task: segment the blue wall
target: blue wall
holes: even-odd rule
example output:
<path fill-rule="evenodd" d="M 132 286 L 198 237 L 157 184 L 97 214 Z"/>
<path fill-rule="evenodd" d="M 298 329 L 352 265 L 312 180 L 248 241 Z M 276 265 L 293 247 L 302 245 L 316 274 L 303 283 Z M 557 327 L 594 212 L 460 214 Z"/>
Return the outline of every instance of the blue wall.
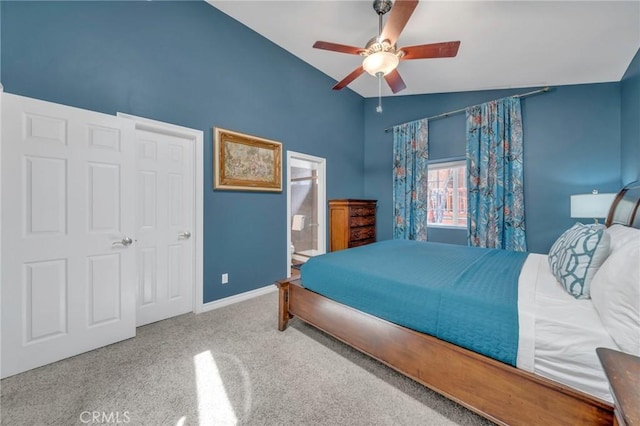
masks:
<path fill-rule="evenodd" d="M 286 274 L 286 194 L 212 191 L 212 126 L 217 126 L 279 140 L 286 149 L 327 157 L 327 198 L 365 197 L 379 199 L 378 234 L 381 240 L 392 237 L 391 182 L 392 135 L 382 130 L 392 125 L 533 89 L 499 90 L 384 98 L 384 115 L 375 114 L 376 99 L 364 99 L 348 90 L 330 91 L 334 81 L 204 2 L 0 2 L 1 78 L 5 91 L 111 114 L 120 111 L 205 131 L 204 181 L 204 282 L 205 302 L 264 286 Z M 637 54 L 622 83 L 563 86 L 523 100 L 525 139 L 525 189 L 528 242 L 531 252 L 546 252 L 557 236 L 574 222 L 569 216 L 569 195 L 597 188 L 601 191 L 616 191 L 621 183 L 638 178 L 640 159 L 638 119 L 640 61 Z M 432 160 L 464 156 L 464 114 L 430 122 L 430 156 Z M 466 231 L 429 229 L 430 240 L 466 244 Z M 219 275 L 230 273 L 230 284 L 222 287 Z"/>
<path fill-rule="evenodd" d="M 575 222 L 570 216 L 570 194 L 587 193 L 596 188 L 602 192 L 616 192 L 620 186 L 620 83 L 609 83 L 555 87 L 550 92 L 522 98 L 525 153 L 525 209 L 528 245 L 531 252 L 546 253 L 557 237 Z M 383 98 L 384 115 L 375 113 L 376 99 L 365 99 L 365 197 L 379 199 L 378 233 L 380 240 L 392 237 L 392 133 L 385 133 L 384 129 L 395 124 L 430 116 L 534 89 L 522 89 L 484 91 Z M 429 139 L 430 160 L 465 156 L 465 115 L 463 113 L 430 122 Z M 429 228 L 428 240 L 466 244 L 466 230 L 455 230 Z"/>
<path fill-rule="evenodd" d="M 635 180 L 640 179 L 640 51 L 639 49 L 623 77 L 621 84 L 621 169 L 622 184 L 626 184 Z"/>
<path fill-rule="evenodd" d="M 212 191 L 212 127 L 217 126 L 281 141 L 286 149 L 327 158 L 327 197 L 332 198 L 361 197 L 363 190 L 363 99 L 349 90 L 332 91 L 333 80 L 204 2 L 8 2 L 2 1 L 1 80 L 7 92 L 112 114 L 123 112 L 197 129 L 204 130 L 204 302 L 210 301 L 267 285 L 286 275 L 286 194 Z M 220 275 L 229 272 L 230 284 L 221 286 Z"/>

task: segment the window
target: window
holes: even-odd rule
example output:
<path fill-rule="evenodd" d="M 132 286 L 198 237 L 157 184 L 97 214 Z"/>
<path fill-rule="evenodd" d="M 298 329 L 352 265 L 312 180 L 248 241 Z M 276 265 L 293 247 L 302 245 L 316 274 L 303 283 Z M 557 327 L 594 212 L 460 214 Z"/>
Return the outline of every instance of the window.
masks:
<path fill-rule="evenodd" d="M 428 217 L 427 222 L 428 226 L 457 227 L 467 228 L 467 199 L 466 176 L 466 160 L 451 162 L 430 164 L 428 171 Z"/>

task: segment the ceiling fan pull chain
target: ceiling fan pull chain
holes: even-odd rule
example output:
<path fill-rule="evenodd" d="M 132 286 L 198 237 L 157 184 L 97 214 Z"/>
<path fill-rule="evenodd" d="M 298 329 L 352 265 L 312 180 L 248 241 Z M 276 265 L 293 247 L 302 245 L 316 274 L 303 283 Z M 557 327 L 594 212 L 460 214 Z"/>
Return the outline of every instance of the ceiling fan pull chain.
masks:
<path fill-rule="evenodd" d="M 378 86 L 379 92 L 378 101 L 379 99 L 378 105 L 376 108 L 376 112 L 378 113 L 382 113 L 383 111 L 381 103 L 382 78 L 383 74 L 382 73 L 378 73 L 377 75 L 378 79 Z"/>

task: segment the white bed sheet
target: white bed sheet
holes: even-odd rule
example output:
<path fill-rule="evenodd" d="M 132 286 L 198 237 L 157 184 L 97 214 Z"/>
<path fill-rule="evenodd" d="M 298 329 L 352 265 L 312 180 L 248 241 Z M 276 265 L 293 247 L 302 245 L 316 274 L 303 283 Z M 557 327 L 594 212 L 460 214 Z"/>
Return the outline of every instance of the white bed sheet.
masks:
<path fill-rule="evenodd" d="M 523 266 L 519 281 L 519 345 L 517 363 L 517 367 L 569 386 L 610 402 L 612 401 L 609 385 L 595 351 L 596 347 L 604 347 L 620 350 L 603 326 L 597 313 L 590 299 L 578 300 L 569 295 L 556 281 L 549 268 L 546 255 L 530 254 Z"/>

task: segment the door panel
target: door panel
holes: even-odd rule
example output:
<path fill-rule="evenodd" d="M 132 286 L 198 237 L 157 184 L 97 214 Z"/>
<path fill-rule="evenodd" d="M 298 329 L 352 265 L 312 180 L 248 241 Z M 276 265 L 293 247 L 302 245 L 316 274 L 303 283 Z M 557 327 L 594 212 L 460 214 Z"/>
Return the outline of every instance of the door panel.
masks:
<path fill-rule="evenodd" d="M 183 215 L 182 194 L 184 185 L 183 184 L 182 175 L 171 173 L 169 175 L 169 194 L 168 203 L 170 214 L 170 219 L 169 224 L 172 226 L 178 226 L 184 223 Z"/>
<path fill-rule="evenodd" d="M 169 246 L 168 254 L 169 260 L 168 264 L 169 268 L 168 274 L 169 278 L 168 285 L 168 298 L 170 299 L 179 298 L 182 294 L 182 289 L 184 285 L 183 281 L 183 268 L 184 264 L 183 253 L 183 248 L 181 244 L 174 244 Z"/>
<path fill-rule="evenodd" d="M 67 145 L 67 119 L 49 116 L 41 116 L 26 112 L 24 113 L 25 125 L 25 142 L 50 142 L 62 145 Z"/>
<path fill-rule="evenodd" d="M 134 179 L 133 124 L 124 119 L 4 93 L 2 113 L 2 359 L 2 378 L 10 375 L 135 336 L 135 250 L 120 243 L 125 236 L 134 237 L 134 187 L 126 184 Z"/>
<path fill-rule="evenodd" d="M 117 232 L 120 227 L 120 205 L 119 201 L 121 197 L 120 191 L 121 187 L 120 178 L 121 171 L 119 166 L 114 164 L 104 164 L 88 163 L 88 196 L 89 232 Z"/>
<path fill-rule="evenodd" d="M 137 213 L 140 221 L 139 226 L 143 229 L 149 230 L 156 229 L 156 191 L 157 172 L 153 171 L 139 171 L 139 177 L 138 200 L 139 200 Z"/>
<path fill-rule="evenodd" d="M 139 284 L 139 305 L 143 306 L 152 304 L 156 302 L 157 280 L 157 274 L 156 249 L 153 247 L 139 249 L 138 258 Z"/>
<path fill-rule="evenodd" d="M 121 270 L 120 253 L 92 256 L 87 259 L 88 269 L 88 280 L 90 316 L 89 326 L 93 326 L 112 321 L 118 321 L 120 317 L 121 306 L 120 287 L 119 277 Z"/>
<path fill-rule="evenodd" d="M 26 225 L 26 235 L 33 236 L 45 234 L 52 236 L 65 234 L 67 218 L 66 211 L 66 177 L 67 171 L 66 160 L 62 159 L 25 156 L 24 160 L 26 199 L 26 210 L 24 218 Z"/>
<path fill-rule="evenodd" d="M 25 263 L 25 300 L 29 301 L 26 307 L 24 324 L 26 325 L 25 335 L 25 344 L 67 333 L 67 320 L 66 316 L 67 308 L 67 264 L 64 259 L 49 261 Z"/>
<path fill-rule="evenodd" d="M 185 231 L 189 235 L 193 232 L 194 220 L 194 181 L 193 168 L 194 146 L 193 141 L 176 136 L 139 129 L 136 132 L 137 174 L 137 200 L 136 226 L 139 282 L 137 304 L 137 326 L 193 311 L 194 250 L 194 240 L 184 235 Z"/>

